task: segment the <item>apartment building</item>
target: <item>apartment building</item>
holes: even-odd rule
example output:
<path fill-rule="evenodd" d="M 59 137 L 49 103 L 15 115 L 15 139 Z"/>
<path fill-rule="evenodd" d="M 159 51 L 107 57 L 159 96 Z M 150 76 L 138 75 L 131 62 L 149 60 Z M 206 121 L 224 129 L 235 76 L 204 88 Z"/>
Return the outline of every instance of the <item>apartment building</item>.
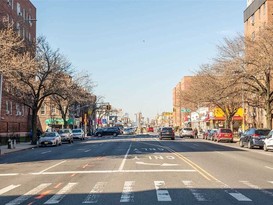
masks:
<path fill-rule="evenodd" d="M 13 134 L 17 134 L 24 135 L 28 133 L 30 129 L 30 119 L 29 117 L 30 113 L 30 109 L 21 104 L 17 103 L 14 99 L 10 99 L 6 94 L 10 90 L 9 84 L 5 79 L 3 75 L 0 75 L 0 137 L 6 137 Z M 0 29 L 3 28 L 5 21 L 13 24 L 14 28 L 22 38 L 26 40 L 27 43 L 31 44 L 36 38 L 36 9 L 34 5 L 28 0 L 0 0 Z"/>
<path fill-rule="evenodd" d="M 186 124 L 185 123 L 189 122 L 190 118 L 189 113 L 189 108 L 185 104 L 183 101 L 182 94 L 185 90 L 189 89 L 190 85 L 191 82 L 193 77 L 191 76 L 184 76 L 180 81 L 173 89 L 173 126 L 177 126 L 182 127 Z"/>
<path fill-rule="evenodd" d="M 244 26 L 245 36 L 248 36 L 254 38 L 257 33 L 258 32 L 267 25 L 273 22 L 273 0 L 248 0 L 246 9 L 244 12 Z"/>
<path fill-rule="evenodd" d="M 253 40 L 259 31 L 260 32 L 266 25 L 271 25 L 273 22 L 273 0 L 248 0 L 247 3 L 247 7 L 244 12 L 244 32 L 246 37 L 251 37 Z M 264 110 L 259 108 L 251 107 L 246 106 L 245 121 L 246 119 L 246 127 L 256 126 L 261 127 L 263 127 L 266 123 L 265 115 L 265 111 Z"/>

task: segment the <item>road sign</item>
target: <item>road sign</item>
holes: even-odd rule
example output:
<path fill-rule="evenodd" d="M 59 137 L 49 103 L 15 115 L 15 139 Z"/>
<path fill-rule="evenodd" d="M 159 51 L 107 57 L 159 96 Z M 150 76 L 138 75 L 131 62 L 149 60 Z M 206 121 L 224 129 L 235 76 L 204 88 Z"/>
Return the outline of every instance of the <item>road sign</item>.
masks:
<path fill-rule="evenodd" d="M 182 107 L 181 112 L 190 112 L 192 111 L 188 108 L 183 108 Z"/>

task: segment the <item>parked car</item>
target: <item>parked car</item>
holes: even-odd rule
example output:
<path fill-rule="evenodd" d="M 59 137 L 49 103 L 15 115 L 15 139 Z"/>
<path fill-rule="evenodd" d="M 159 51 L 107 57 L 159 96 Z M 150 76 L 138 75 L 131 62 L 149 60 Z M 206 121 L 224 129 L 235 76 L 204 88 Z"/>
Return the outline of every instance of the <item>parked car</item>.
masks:
<path fill-rule="evenodd" d="M 273 130 L 271 130 L 264 140 L 264 147 L 263 145 L 264 151 L 273 150 Z"/>
<path fill-rule="evenodd" d="M 223 141 L 233 142 L 233 134 L 231 129 L 225 128 L 220 128 L 215 132 L 214 136 L 214 140 L 218 142 Z"/>
<path fill-rule="evenodd" d="M 154 132 L 154 128 L 152 127 L 148 127 L 147 130 L 147 132 Z"/>
<path fill-rule="evenodd" d="M 191 128 L 182 128 L 180 132 L 180 136 L 181 138 L 186 137 L 194 138 L 195 136 L 194 130 Z"/>
<path fill-rule="evenodd" d="M 77 139 L 84 140 L 85 138 L 85 134 L 83 130 L 79 128 L 77 129 L 72 129 L 72 133 L 73 139 Z"/>
<path fill-rule="evenodd" d="M 171 128 L 173 127 L 162 127 L 160 130 L 159 135 L 159 139 L 162 140 L 164 138 L 169 138 L 173 140 L 175 140 L 175 134 L 173 129 Z"/>
<path fill-rule="evenodd" d="M 117 127 L 108 127 L 106 128 L 100 128 L 96 130 L 95 135 L 101 137 L 101 136 L 110 135 L 117 136 L 121 133 L 119 128 Z"/>
<path fill-rule="evenodd" d="M 209 131 L 207 138 L 207 140 L 211 140 L 214 141 L 214 137 L 216 132 L 217 132 L 217 129 L 213 129 Z"/>
<path fill-rule="evenodd" d="M 55 146 L 60 145 L 62 144 L 61 137 L 57 132 L 45 132 L 45 133 L 41 135 L 38 141 L 38 145 L 41 146 Z"/>
<path fill-rule="evenodd" d="M 207 140 L 208 138 L 208 134 L 209 136 L 210 129 L 206 130 L 205 130 L 202 135 L 202 138 Z"/>
<path fill-rule="evenodd" d="M 240 138 L 239 145 L 241 147 L 247 146 L 250 149 L 254 147 L 256 147 L 263 148 L 264 144 L 264 139 L 265 141 L 266 135 L 267 137 L 271 129 L 264 129 L 250 128 L 243 133 Z"/>
<path fill-rule="evenodd" d="M 62 142 L 64 142 L 73 143 L 73 139 L 72 130 L 70 129 L 60 129 L 58 132 L 61 137 Z"/>
<path fill-rule="evenodd" d="M 126 128 L 123 129 L 123 134 L 126 135 L 131 135 L 135 133 L 134 128 L 130 127 Z"/>

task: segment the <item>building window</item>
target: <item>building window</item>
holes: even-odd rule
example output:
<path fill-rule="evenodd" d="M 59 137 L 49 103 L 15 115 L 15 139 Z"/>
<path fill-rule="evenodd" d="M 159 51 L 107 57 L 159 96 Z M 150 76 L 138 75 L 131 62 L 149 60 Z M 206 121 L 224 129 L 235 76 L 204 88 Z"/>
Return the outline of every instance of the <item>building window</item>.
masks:
<path fill-rule="evenodd" d="M 251 36 L 252 42 L 255 38 L 255 32 L 253 32 Z"/>
<path fill-rule="evenodd" d="M 20 106 L 17 102 L 16 105 L 16 116 L 21 116 L 22 114 L 20 107 Z"/>
<path fill-rule="evenodd" d="M 22 103 L 21 108 L 22 112 L 22 116 L 24 116 L 25 112 L 25 107 Z"/>
<path fill-rule="evenodd" d="M 254 27 L 255 19 L 254 13 L 251 17 L 251 23 Z"/>
<path fill-rule="evenodd" d="M 12 107 L 13 109 L 12 101 L 10 101 L 10 115 L 12 115 L 13 110 Z"/>
<path fill-rule="evenodd" d="M 9 101 L 6 101 L 6 113 L 7 115 L 10 114 L 9 105 Z"/>
<path fill-rule="evenodd" d="M 51 105 L 50 111 L 51 109 L 51 115 L 55 115 L 56 113 L 56 109 L 54 105 Z"/>
<path fill-rule="evenodd" d="M 46 106 L 44 105 L 42 105 L 40 109 L 40 111 L 41 115 L 45 115 L 46 113 Z"/>
<path fill-rule="evenodd" d="M 13 11 L 13 0 L 7 0 L 8 5 L 10 6 Z"/>
<path fill-rule="evenodd" d="M 17 14 L 18 16 L 22 16 L 21 7 L 19 3 L 17 3 Z"/>

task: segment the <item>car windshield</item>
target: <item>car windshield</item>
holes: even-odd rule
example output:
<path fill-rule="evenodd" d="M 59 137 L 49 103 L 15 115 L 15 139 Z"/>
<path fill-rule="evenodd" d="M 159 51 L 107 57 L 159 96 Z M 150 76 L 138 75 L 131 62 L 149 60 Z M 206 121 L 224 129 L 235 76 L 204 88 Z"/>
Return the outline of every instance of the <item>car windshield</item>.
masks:
<path fill-rule="evenodd" d="M 79 129 L 75 130 L 72 130 L 73 133 L 81 133 L 81 130 Z"/>
<path fill-rule="evenodd" d="M 184 128 L 185 131 L 192 131 L 192 128 Z"/>
<path fill-rule="evenodd" d="M 45 133 L 41 136 L 44 137 L 56 137 L 55 133 Z"/>
<path fill-rule="evenodd" d="M 255 134 L 259 135 L 263 135 L 264 136 L 269 134 L 270 130 L 257 130 L 256 129 Z"/>
<path fill-rule="evenodd" d="M 69 130 L 59 130 L 58 134 L 59 133 L 60 134 L 65 133 L 69 133 Z"/>
<path fill-rule="evenodd" d="M 162 128 L 162 132 L 171 132 L 172 130 L 172 128 Z"/>
<path fill-rule="evenodd" d="M 229 129 L 222 129 L 221 132 L 224 133 L 231 133 L 233 132 Z"/>

